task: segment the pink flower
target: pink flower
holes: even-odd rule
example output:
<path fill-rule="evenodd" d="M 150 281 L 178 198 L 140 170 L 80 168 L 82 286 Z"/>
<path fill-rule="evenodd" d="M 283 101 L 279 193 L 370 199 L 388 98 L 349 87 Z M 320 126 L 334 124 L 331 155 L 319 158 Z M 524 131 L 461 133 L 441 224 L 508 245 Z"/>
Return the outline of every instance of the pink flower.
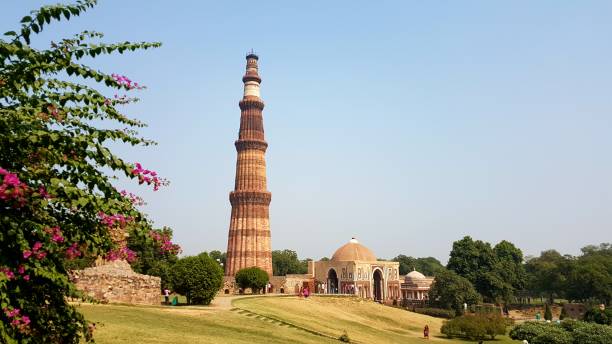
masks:
<path fill-rule="evenodd" d="M 32 254 L 33 253 L 29 250 L 24 250 L 23 253 L 23 257 L 24 259 L 28 259 Z"/>
<path fill-rule="evenodd" d="M 39 250 L 42 246 L 42 243 L 38 241 L 34 244 L 33 249 L 34 253 L 35 252 Z"/>
<path fill-rule="evenodd" d="M 23 278 L 25 281 L 29 281 L 30 280 L 30 276 L 28 275 L 24 275 Z"/>
<path fill-rule="evenodd" d="M 24 274 L 25 270 L 25 269 L 23 265 L 19 265 L 18 269 L 18 273 L 20 274 Z"/>
<path fill-rule="evenodd" d="M 21 320 L 25 325 L 29 325 L 31 321 L 29 317 L 27 315 L 23 315 L 21 318 Z"/>

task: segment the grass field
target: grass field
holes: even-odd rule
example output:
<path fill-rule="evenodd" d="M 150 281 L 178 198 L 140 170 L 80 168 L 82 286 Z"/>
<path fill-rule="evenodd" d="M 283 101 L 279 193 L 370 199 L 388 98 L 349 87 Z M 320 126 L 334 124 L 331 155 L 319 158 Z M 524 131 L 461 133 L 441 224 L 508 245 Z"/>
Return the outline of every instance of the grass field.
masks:
<path fill-rule="evenodd" d="M 336 340 L 345 330 L 353 342 L 361 343 L 423 343 L 422 330 L 425 324 L 429 325 L 433 336 L 430 341 L 442 343 L 468 343 L 460 340 L 449 340 L 439 336 L 439 328 L 443 320 L 354 298 L 330 297 L 314 297 L 307 300 L 294 297 L 219 298 L 216 305 L 209 307 L 186 306 L 170 307 L 83 304 L 78 306 L 88 319 L 97 323 L 95 338 L 97 343 L 247 343 L 340 343 Z M 489 344 L 517 343 L 504 337 Z"/>

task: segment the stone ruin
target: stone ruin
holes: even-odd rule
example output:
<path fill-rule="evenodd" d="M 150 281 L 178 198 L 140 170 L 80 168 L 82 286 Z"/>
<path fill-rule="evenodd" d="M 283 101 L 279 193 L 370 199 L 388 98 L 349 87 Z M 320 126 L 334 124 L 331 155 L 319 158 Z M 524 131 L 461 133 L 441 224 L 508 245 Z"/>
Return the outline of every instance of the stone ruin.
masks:
<path fill-rule="evenodd" d="M 81 270 L 76 270 L 71 272 L 71 279 L 75 284 L 78 290 L 82 291 L 86 295 L 103 303 L 123 303 L 136 304 L 159 305 L 161 292 L 161 279 L 158 277 L 140 274 L 134 272 L 128 262 L 124 260 L 108 261 L 103 261 L 99 260 L 95 266 Z"/>

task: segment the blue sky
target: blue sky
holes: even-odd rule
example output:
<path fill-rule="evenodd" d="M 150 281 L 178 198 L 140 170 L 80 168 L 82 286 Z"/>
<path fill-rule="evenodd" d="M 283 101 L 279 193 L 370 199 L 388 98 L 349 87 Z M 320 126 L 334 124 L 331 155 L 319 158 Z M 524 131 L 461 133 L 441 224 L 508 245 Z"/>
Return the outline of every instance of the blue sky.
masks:
<path fill-rule="evenodd" d="M 273 249 L 294 248 L 303 258 L 329 256 L 354 235 L 381 257 L 390 258 L 396 255 L 433 256 L 446 261 L 453 241 L 467 235 L 494 243 L 506 238 L 531 255 L 550 248 L 575 255 L 586 244 L 610 241 L 612 230 L 612 25 L 612 1 L 303 1 L 290 3 L 283 1 L 101 1 L 96 8 L 76 19 L 54 25 L 33 40 L 37 47 L 87 28 L 106 33 L 105 41 L 162 41 L 162 49 L 100 58 L 90 63 L 97 68 L 126 75 L 150 87 L 137 95 L 143 100 L 125 112 L 150 124 L 142 133 L 160 143 L 155 148 L 116 148 L 128 161 L 139 161 L 171 180 L 171 186 L 155 193 L 133 184 L 129 189 L 146 197 L 146 210 L 158 226 L 170 225 L 186 254 L 226 248 L 230 211 L 228 193 L 233 187 L 236 153 L 233 144 L 238 132 L 245 53 L 252 48 L 259 54 L 266 135 L 269 189 L 272 193 L 271 220 Z M 0 5 L 0 32 L 16 29 L 20 18 L 45 1 L 7 1 Z"/>

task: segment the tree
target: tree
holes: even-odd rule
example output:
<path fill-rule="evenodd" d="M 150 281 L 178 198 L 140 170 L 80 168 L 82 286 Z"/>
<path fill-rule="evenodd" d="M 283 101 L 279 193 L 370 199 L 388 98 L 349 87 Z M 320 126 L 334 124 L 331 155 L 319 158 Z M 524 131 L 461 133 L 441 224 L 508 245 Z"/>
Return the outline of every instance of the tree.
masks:
<path fill-rule="evenodd" d="M 523 256 L 521 251 L 508 241 L 502 241 L 492 248 L 490 244 L 479 240 L 475 241 L 467 235 L 461 240 L 454 242 L 447 268 L 468 279 L 486 300 L 496 302 L 502 301 L 509 302 L 517 290 L 523 289 L 526 281 L 526 275 L 522 264 Z"/>
<path fill-rule="evenodd" d="M 104 255 L 108 259 L 124 258 L 131 259 L 136 257 L 115 235 L 119 233 L 147 233 L 152 227 L 129 196 L 118 191 L 112 183 L 113 177 L 122 175 L 157 188 L 165 183 L 156 173 L 119 158 L 109 147 L 117 141 L 133 145 L 149 145 L 154 142 L 140 138 L 135 129 L 145 125 L 122 114 L 120 106 L 134 102 L 135 98 L 117 94 L 116 98 L 104 96 L 113 88 L 118 93 L 143 88 L 125 76 L 103 73 L 83 64 L 84 57 L 93 58 L 99 55 L 157 47 L 159 43 L 128 43 L 108 44 L 99 42 L 103 34 L 87 31 L 51 44 L 49 49 L 36 49 L 30 45 L 33 36 L 44 30 L 53 22 L 77 16 L 95 5 L 96 0 L 79 0 L 75 4 L 44 6 L 21 19 L 21 28 L 7 32 L 0 39 L 0 229 L 0 305 L 0 342 L 48 342 L 75 343 L 92 338 L 91 328 L 76 308 L 66 302 L 67 298 L 81 296 L 67 276 L 66 259 Z"/>
<path fill-rule="evenodd" d="M 579 300 L 584 301 L 591 300 L 609 305 L 612 304 L 612 250 L 609 244 L 601 244 L 599 247 L 591 245 L 582 249 L 583 254 L 575 259 L 573 263 L 568 270 L 566 290 L 568 299 Z"/>
<path fill-rule="evenodd" d="M 400 263 L 399 270 L 400 275 L 404 275 L 415 269 L 420 272 L 427 276 L 433 276 L 438 271 L 445 268 L 440 262 L 440 261 L 433 257 L 416 258 L 408 256 L 403 255 L 399 255 L 392 259 L 392 260 Z"/>
<path fill-rule="evenodd" d="M 219 262 L 221 266 L 225 266 L 226 260 L 226 254 L 227 253 L 216 250 L 212 250 L 214 251 L 210 251 L 209 256 L 215 260 L 215 261 Z"/>
<path fill-rule="evenodd" d="M 278 276 L 284 276 L 288 274 L 303 274 L 307 272 L 307 261 L 300 261 L 296 252 L 292 250 L 284 249 L 286 250 L 278 250 L 272 251 L 272 257 L 273 275 Z"/>
<path fill-rule="evenodd" d="M 571 260 L 567 257 L 562 256 L 560 253 L 554 250 L 542 251 L 539 257 L 529 259 L 525 264 L 525 268 L 527 277 L 527 287 L 533 296 L 546 296 L 551 304 L 555 297 L 564 297 L 567 285 L 567 278 L 570 270 Z"/>
<path fill-rule="evenodd" d="M 180 247 L 172 242 L 172 229 L 165 227 L 161 229 L 150 230 L 148 233 L 137 233 L 128 237 L 128 248 L 136 253 L 139 258 L 130 264 L 136 272 L 148 275 L 157 276 L 161 278 L 161 289 L 173 289 L 171 279 L 171 266 L 176 263 L 178 259 L 177 255 L 180 253 Z"/>
<path fill-rule="evenodd" d="M 464 303 L 471 305 L 479 303 L 482 299 L 471 283 L 465 278 L 451 271 L 445 270 L 441 270 L 436 273 L 434 281 L 429 291 L 429 297 L 432 303 L 439 307 L 447 309 L 453 309 L 457 314 L 461 314 L 463 311 Z"/>
<path fill-rule="evenodd" d="M 263 270 L 257 267 L 251 267 L 249 268 L 245 268 L 240 270 L 236 273 L 235 278 L 237 285 L 244 290 L 245 289 L 250 288 L 253 293 L 259 293 L 260 290 L 265 287 L 269 280 L 268 274 Z"/>
<path fill-rule="evenodd" d="M 211 302 L 221 287 L 223 282 L 223 272 L 218 263 L 206 254 L 201 254 L 197 256 L 190 256 L 179 259 L 173 267 L 172 276 L 172 284 L 176 292 L 185 295 L 189 304 L 202 304 L 207 305 Z"/>
<path fill-rule="evenodd" d="M 551 321 L 552 319 L 552 313 L 550 305 L 547 302 L 545 305 L 544 319 L 547 320 Z"/>

